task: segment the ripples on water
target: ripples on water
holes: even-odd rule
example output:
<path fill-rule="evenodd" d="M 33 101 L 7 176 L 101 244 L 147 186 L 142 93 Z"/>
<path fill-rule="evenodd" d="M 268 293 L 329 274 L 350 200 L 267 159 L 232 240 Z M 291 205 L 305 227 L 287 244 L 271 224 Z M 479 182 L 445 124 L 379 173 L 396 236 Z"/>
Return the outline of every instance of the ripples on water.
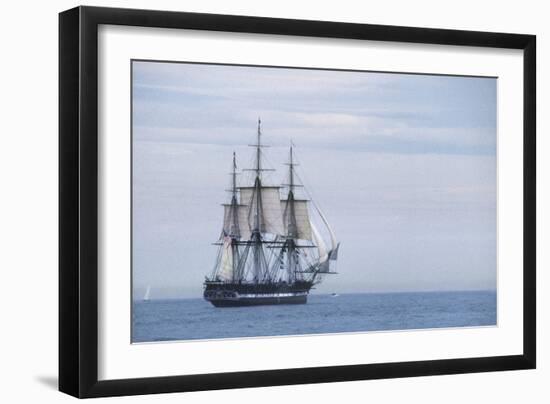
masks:
<path fill-rule="evenodd" d="M 327 295 L 309 295 L 307 304 L 226 308 L 217 308 L 202 299 L 152 300 L 148 302 L 136 301 L 133 307 L 133 342 L 139 342 L 288 335 L 412 329 L 496 325 L 496 292 L 490 291 L 440 292 L 345 294 L 334 297 Z"/>

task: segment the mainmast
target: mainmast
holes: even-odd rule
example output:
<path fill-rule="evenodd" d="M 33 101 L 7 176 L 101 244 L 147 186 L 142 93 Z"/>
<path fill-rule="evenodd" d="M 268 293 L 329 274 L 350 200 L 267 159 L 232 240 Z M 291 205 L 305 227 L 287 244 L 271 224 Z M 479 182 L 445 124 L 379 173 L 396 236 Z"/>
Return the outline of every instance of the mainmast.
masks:
<path fill-rule="evenodd" d="M 265 258 L 262 246 L 263 242 L 261 233 L 263 224 L 262 209 L 262 195 L 261 174 L 263 170 L 261 163 L 261 150 L 262 146 L 261 141 L 261 121 L 258 117 L 257 136 L 257 142 L 255 146 L 256 148 L 255 180 L 254 185 L 255 213 L 254 226 L 251 237 L 253 253 L 253 260 L 254 264 L 253 269 L 253 277 L 255 282 L 261 281 L 261 277 L 266 272 L 262 270 L 265 266 Z"/>
<path fill-rule="evenodd" d="M 298 270 L 297 266 L 299 262 L 298 259 L 295 239 L 298 237 L 298 232 L 296 218 L 295 206 L 294 189 L 295 189 L 294 172 L 293 146 L 292 141 L 290 145 L 289 168 L 289 183 L 288 185 L 289 189 L 286 206 L 288 219 L 287 228 L 286 253 L 287 253 L 287 272 L 288 280 L 290 283 L 294 281 Z"/>
<path fill-rule="evenodd" d="M 262 156 L 262 148 L 267 147 L 262 142 L 261 120 L 258 118 L 256 143 L 248 145 L 255 148 L 255 161 L 252 168 L 243 170 L 253 172 L 254 178 L 252 186 L 237 187 L 240 191 L 240 204 L 247 207 L 247 221 L 249 236 L 240 239 L 241 244 L 246 238 L 246 247 L 242 255 L 241 270 L 246 263 L 249 250 L 251 254 L 251 265 L 247 265 L 250 271 L 254 282 L 272 281 L 276 277 L 275 271 L 270 271 L 270 266 L 268 258 L 273 251 L 273 244 L 282 242 L 275 240 L 283 234 L 283 227 L 280 202 L 279 186 L 265 186 L 262 182 L 262 175 L 264 171 L 273 171 L 273 169 L 263 167 Z M 265 244 L 270 244 L 266 248 Z"/>
<path fill-rule="evenodd" d="M 231 208 L 232 220 L 233 224 L 231 233 L 232 265 L 232 280 L 234 281 L 241 278 L 239 272 L 238 274 L 239 257 L 238 243 L 236 242 L 240 237 L 240 231 L 238 215 L 239 209 L 237 197 L 237 183 L 236 179 L 237 173 L 236 157 L 236 153 L 233 152 L 232 179 L 232 189 Z"/>
<path fill-rule="evenodd" d="M 295 209 L 294 200 L 294 190 L 295 186 L 294 179 L 294 168 L 295 164 L 293 160 L 293 144 L 291 143 L 290 147 L 289 170 L 289 180 L 288 206 L 289 212 L 290 214 L 288 228 L 288 237 L 292 239 L 297 238 L 297 229 Z"/>
<path fill-rule="evenodd" d="M 255 172 L 256 170 L 255 185 L 256 209 L 255 223 L 254 226 L 254 231 L 260 233 L 261 201 L 261 146 L 261 121 L 259 117 L 258 122 L 257 133 L 256 156 L 256 165 Z"/>

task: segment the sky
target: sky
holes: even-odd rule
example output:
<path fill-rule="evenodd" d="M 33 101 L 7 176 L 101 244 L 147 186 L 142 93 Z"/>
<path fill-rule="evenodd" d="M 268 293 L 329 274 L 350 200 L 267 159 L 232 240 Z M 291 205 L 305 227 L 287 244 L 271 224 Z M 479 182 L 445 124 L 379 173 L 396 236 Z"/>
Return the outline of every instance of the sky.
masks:
<path fill-rule="evenodd" d="M 269 166 L 278 170 L 265 179 L 275 184 L 284 181 L 289 143 L 293 141 L 300 165 L 298 173 L 315 201 L 322 207 L 341 244 L 337 269 L 339 274 L 326 278 L 313 293 L 381 292 L 496 289 L 496 78 L 489 78 L 238 66 L 139 61 L 132 61 L 133 234 L 133 274 L 134 298 L 141 298 L 147 286 L 151 286 L 151 298 L 201 297 L 203 278 L 211 273 L 217 253 L 215 243 L 223 223 L 223 203 L 227 202 L 232 152 L 236 151 L 239 168 L 252 167 L 253 151 L 248 145 L 254 143 L 258 117 L 262 122 L 263 141 L 271 146 L 264 152 Z M 239 179 L 246 183 L 246 174 Z"/>

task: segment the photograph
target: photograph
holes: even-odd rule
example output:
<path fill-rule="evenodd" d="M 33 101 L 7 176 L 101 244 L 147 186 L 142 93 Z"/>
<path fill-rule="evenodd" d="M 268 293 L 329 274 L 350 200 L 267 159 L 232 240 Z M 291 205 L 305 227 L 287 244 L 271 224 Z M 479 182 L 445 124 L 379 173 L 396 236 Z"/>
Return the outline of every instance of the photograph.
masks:
<path fill-rule="evenodd" d="M 497 77 L 484 77 L 221 64 L 136 59 L 131 61 L 132 247 L 132 343 L 333 334 L 466 327 L 497 327 Z"/>

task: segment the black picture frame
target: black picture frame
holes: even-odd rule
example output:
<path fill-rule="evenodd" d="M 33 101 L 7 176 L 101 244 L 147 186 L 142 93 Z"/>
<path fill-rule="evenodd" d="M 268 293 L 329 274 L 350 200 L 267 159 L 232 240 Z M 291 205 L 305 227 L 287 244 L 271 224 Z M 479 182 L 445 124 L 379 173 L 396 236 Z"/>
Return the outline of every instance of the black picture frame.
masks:
<path fill-rule="evenodd" d="M 495 371 L 536 368 L 536 203 L 535 199 L 536 187 L 536 36 L 530 35 L 466 31 L 255 17 L 109 8 L 78 7 L 59 14 L 59 390 L 79 398 L 284 385 Z M 524 191 L 523 276 L 523 355 L 490 357 L 289 369 L 98 381 L 98 86 L 98 28 L 100 24 L 201 30 L 382 41 L 518 49 L 523 50 L 524 71 L 523 82 L 523 137 L 524 145 L 523 168 Z"/>

